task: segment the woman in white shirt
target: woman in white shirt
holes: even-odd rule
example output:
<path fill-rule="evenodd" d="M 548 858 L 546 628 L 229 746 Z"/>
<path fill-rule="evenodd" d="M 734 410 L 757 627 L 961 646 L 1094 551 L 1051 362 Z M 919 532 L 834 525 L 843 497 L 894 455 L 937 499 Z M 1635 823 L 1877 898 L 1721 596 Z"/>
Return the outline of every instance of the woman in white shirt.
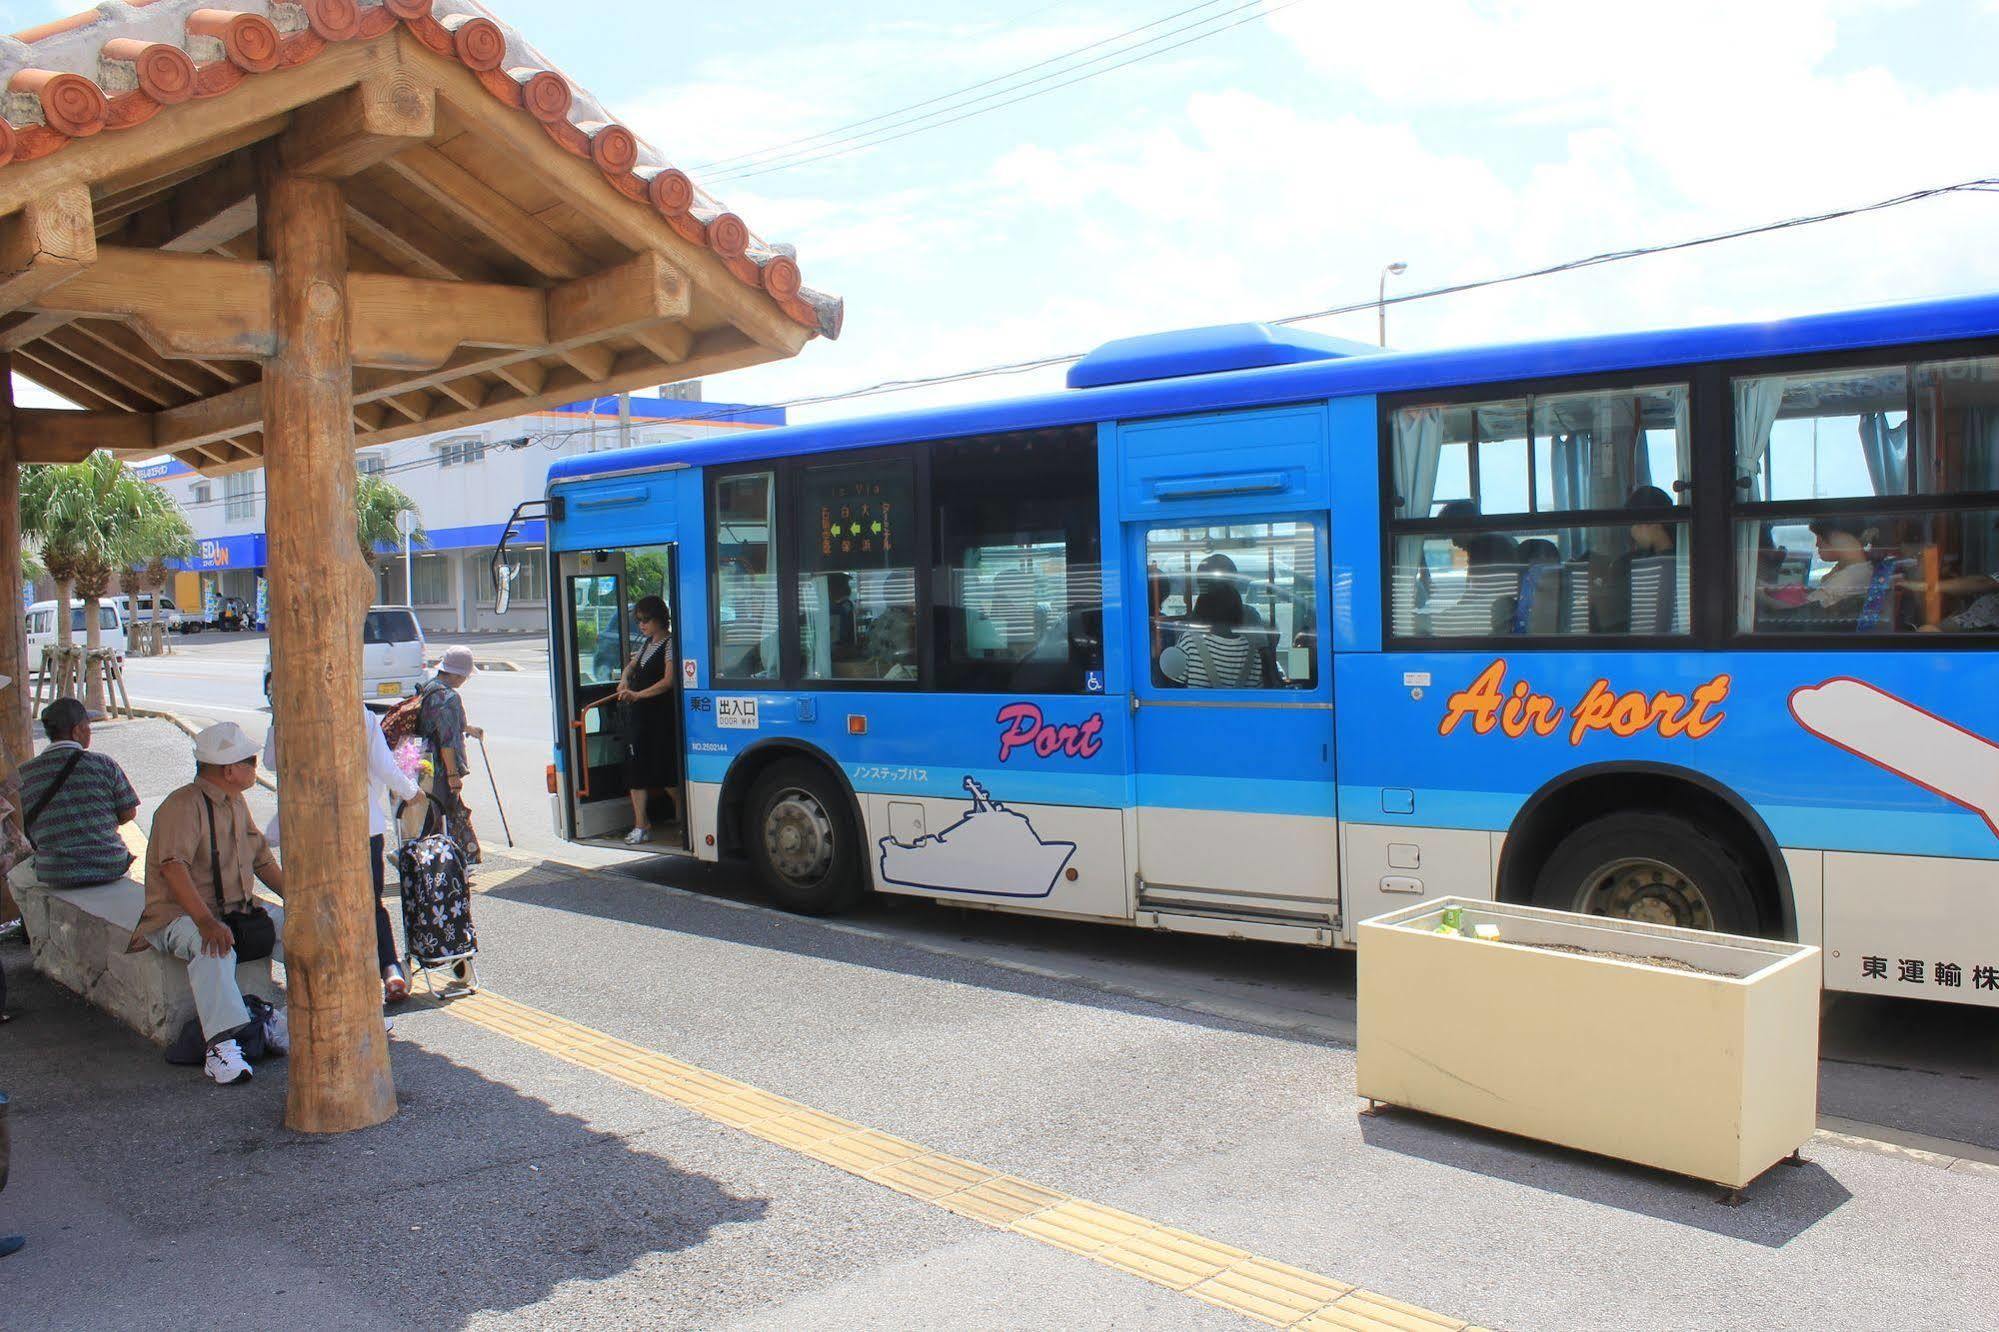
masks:
<path fill-rule="evenodd" d="M 392 793 L 398 802 L 418 802 L 423 798 L 418 783 L 402 771 L 388 747 L 378 718 L 364 706 L 361 711 L 367 756 L 371 873 L 376 903 L 375 920 L 378 960 L 383 980 L 385 1001 L 392 1004 L 405 1000 L 410 992 L 407 978 L 401 968 L 391 923 L 384 902 L 385 882 L 384 853 L 390 815 L 384 798 Z M 277 768 L 275 724 L 267 734 L 263 757 L 265 768 L 275 775 Z M 264 834 L 273 849 L 280 846 L 280 817 L 275 814 Z"/>

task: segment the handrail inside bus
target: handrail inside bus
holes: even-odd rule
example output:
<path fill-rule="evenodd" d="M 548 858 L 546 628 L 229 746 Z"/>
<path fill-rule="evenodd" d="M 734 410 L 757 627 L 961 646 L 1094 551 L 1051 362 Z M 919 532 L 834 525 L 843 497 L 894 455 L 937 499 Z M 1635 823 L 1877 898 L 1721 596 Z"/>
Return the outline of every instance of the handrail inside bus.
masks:
<path fill-rule="evenodd" d="M 616 694 L 611 694 L 584 705 L 571 725 L 577 734 L 577 784 L 576 799 L 580 801 L 589 798 L 589 766 L 587 750 L 587 735 L 585 728 L 587 714 L 592 710 L 617 701 Z"/>

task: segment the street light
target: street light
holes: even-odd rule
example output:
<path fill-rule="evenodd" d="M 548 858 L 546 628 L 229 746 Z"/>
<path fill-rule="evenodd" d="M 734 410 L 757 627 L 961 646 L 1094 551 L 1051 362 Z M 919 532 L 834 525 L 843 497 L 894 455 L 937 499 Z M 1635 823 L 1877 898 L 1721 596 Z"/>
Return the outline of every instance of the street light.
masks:
<path fill-rule="evenodd" d="M 1385 266 L 1381 271 L 1378 287 L 1377 311 L 1378 317 L 1378 344 L 1385 348 L 1386 344 L 1385 296 L 1386 279 L 1391 275 L 1400 275 L 1406 272 L 1408 266 L 1406 262 L 1396 261 Z"/>

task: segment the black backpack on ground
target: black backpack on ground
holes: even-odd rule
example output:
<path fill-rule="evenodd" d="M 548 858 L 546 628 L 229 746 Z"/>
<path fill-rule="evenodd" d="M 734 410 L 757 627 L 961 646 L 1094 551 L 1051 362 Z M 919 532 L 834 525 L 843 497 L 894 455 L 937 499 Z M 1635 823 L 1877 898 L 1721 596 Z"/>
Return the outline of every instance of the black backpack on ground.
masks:
<path fill-rule="evenodd" d="M 259 996 L 249 995 L 243 998 L 251 1019 L 249 1024 L 233 1033 L 233 1039 L 237 1040 L 246 1061 L 255 1062 L 264 1058 L 268 1053 L 263 1033 L 263 1021 L 273 1010 L 273 1005 Z M 165 1048 L 164 1057 L 167 1063 L 186 1066 L 200 1066 L 205 1062 L 207 1043 L 203 1038 L 199 1017 L 188 1020 L 174 1040 Z"/>

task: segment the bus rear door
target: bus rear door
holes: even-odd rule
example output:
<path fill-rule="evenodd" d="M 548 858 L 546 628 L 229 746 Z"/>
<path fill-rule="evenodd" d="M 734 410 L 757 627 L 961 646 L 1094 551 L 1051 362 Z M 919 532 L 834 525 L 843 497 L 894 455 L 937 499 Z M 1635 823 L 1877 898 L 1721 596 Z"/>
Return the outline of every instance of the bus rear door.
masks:
<path fill-rule="evenodd" d="M 678 626 L 678 599 L 675 593 L 675 545 L 669 544 L 563 553 L 558 558 L 564 624 L 561 699 L 565 721 L 563 746 L 565 781 L 564 835 L 576 841 L 622 836 L 634 823 L 627 773 L 628 719 L 615 695 L 627 663 L 643 644 L 631 609 L 643 596 L 661 596 Z M 657 726 L 644 732 L 647 743 L 671 760 L 664 804 L 656 799 L 650 811 L 658 849 L 684 849 L 684 792 L 677 692 L 666 734 Z M 667 670 L 676 669 L 677 646 L 670 642 L 664 652 Z"/>
<path fill-rule="evenodd" d="M 1316 407 L 1143 423 L 1120 427 L 1120 497 L 1128 572 L 1138 860 L 1136 911 L 1139 925 L 1331 944 L 1337 928 L 1337 835 L 1331 662 L 1318 629 L 1328 621 L 1324 414 Z"/>

